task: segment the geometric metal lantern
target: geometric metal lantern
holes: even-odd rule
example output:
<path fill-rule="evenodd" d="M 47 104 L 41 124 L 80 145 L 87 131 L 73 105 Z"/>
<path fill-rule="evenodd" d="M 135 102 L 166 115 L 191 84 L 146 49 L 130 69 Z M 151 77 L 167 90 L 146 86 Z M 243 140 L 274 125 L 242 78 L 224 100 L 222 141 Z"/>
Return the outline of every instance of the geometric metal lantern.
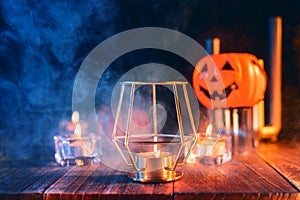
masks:
<path fill-rule="evenodd" d="M 183 164 L 189 155 L 197 139 L 197 135 L 186 86 L 187 82 L 176 81 L 162 82 L 139 82 L 130 81 L 126 82 L 121 82 L 120 95 L 115 117 L 115 121 L 113 131 L 113 141 L 122 157 L 127 164 L 132 167 L 133 172 L 129 174 L 129 177 L 136 181 L 143 182 L 163 182 L 174 181 L 183 177 L 183 172 L 175 170 L 177 166 Z"/>

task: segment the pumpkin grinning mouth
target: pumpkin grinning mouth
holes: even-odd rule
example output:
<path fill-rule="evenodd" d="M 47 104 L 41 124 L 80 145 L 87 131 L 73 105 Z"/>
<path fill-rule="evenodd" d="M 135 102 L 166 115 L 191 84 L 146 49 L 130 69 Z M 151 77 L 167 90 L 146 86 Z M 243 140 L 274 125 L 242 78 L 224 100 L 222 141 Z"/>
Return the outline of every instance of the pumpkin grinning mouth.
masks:
<path fill-rule="evenodd" d="M 228 97 L 232 91 L 232 90 L 237 89 L 238 89 L 238 87 L 236 83 L 235 82 L 225 88 L 224 90 L 223 88 L 222 94 L 219 94 L 217 91 L 213 91 L 213 92 L 211 95 L 208 90 L 207 90 L 201 86 L 200 87 L 200 91 L 201 91 L 209 98 L 213 100 L 214 100 L 218 97 L 221 101 L 222 100 Z"/>

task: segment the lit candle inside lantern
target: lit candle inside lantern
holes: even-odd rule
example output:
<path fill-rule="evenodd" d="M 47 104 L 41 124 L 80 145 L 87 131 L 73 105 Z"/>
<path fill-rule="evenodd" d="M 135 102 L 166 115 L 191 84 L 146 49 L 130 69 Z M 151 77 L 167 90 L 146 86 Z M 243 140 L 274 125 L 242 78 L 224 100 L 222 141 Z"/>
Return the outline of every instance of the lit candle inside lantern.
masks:
<path fill-rule="evenodd" d="M 147 152 L 137 153 L 136 156 L 136 161 L 137 167 L 142 170 L 136 174 L 141 177 L 142 177 L 146 180 L 150 180 L 153 181 L 157 180 L 162 181 L 168 181 L 168 179 L 173 178 L 177 175 L 173 172 L 175 171 L 169 170 L 173 167 L 174 163 L 174 156 L 172 153 L 166 152 L 162 152 L 158 150 L 159 151 L 153 152 Z"/>
<path fill-rule="evenodd" d="M 145 171 L 151 171 L 160 170 L 166 168 L 171 168 L 174 161 L 174 157 L 171 153 L 158 151 L 156 152 L 148 152 L 138 153 L 136 156 L 137 164 L 138 168 L 145 169 Z"/>
<path fill-rule="evenodd" d="M 121 83 L 121 88 L 119 102 L 117 108 L 115 121 L 113 131 L 113 141 L 122 157 L 127 164 L 132 167 L 133 172 L 129 174 L 129 177 L 136 181 L 143 182 L 166 182 L 179 180 L 184 174 L 179 171 L 175 171 L 176 166 L 184 162 L 189 154 L 197 139 L 195 126 L 191 106 L 189 100 L 189 96 L 187 92 L 187 82 L 174 81 L 162 82 L 142 82 L 128 81 Z M 165 87 L 174 93 L 167 94 L 175 100 L 174 112 L 176 109 L 176 117 L 178 129 L 178 133 L 168 130 L 164 130 L 165 124 L 165 120 L 162 121 L 162 116 L 167 119 L 168 117 L 163 106 L 156 102 L 156 90 L 159 85 L 160 95 Z M 135 107 L 139 106 L 134 99 L 142 100 L 145 96 L 145 100 L 152 99 L 152 105 L 149 110 L 148 114 L 150 119 L 146 129 L 142 127 L 138 129 L 134 129 L 134 117 L 137 113 L 134 113 Z M 141 96 L 137 89 L 138 87 L 152 88 L 152 93 L 150 92 Z M 127 117 L 122 115 L 123 109 L 127 113 Z M 147 94 L 152 94 L 150 98 L 146 97 Z M 165 116 L 159 111 L 164 110 Z M 130 94 L 127 94 L 130 89 Z M 122 131 L 117 130 L 122 129 Z"/>

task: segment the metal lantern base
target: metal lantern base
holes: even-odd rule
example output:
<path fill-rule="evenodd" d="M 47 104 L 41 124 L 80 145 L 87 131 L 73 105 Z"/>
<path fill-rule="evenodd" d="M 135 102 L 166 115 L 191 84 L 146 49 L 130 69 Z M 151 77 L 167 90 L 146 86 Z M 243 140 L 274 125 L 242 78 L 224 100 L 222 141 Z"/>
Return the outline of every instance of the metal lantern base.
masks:
<path fill-rule="evenodd" d="M 167 173 L 164 173 L 162 175 L 160 170 L 159 170 L 157 171 L 147 172 L 143 171 L 139 172 L 131 173 L 127 176 L 130 176 L 128 177 L 135 181 L 144 183 L 147 182 L 169 182 L 176 181 L 182 178 L 183 176 L 183 172 L 179 171 L 170 171 L 169 169 Z"/>

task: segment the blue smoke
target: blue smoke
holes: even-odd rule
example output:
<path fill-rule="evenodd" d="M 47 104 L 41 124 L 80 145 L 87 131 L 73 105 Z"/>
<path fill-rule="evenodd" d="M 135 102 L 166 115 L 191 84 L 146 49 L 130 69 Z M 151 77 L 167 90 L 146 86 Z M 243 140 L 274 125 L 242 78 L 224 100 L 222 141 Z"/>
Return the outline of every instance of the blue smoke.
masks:
<path fill-rule="evenodd" d="M 269 4 L 264 2 L 260 12 L 253 13 L 253 9 L 249 9 L 248 4 L 244 6 L 228 1 L 222 4 L 218 1 L 179 1 L 169 0 L 157 1 L 147 0 L 143 1 L 101 0 L 78 1 L 72 0 L 59 1 L 15 0 L 0 1 L 0 99 L 0 160 L 5 157 L 11 160 L 26 159 L 53 160 L 54 151 L 53 136 L 58 134 L 59 124 L 62 120 L 70 120 L 72 112 L 72 91 L 75 77 L 80 65 L 89 52 L 102 41 L 119 32 L 133 28 L 151 26 L 164 27 L 180 31 L 200 41 L 204 42 L 206 38 L 217 36 L 222 38 L 222 51 L 246 51 L 255 54 L 259 57 L 265 58 L 265 44 L 266 38 L 263 33 L 265 29 L 263 22 L 271 13 L 265 13 L 269 8 Z M 124 71 L 129 70 L 128 66 L 134 66 L 146 63 L 140 58 L 145 56 L 141 52 L 140 56 L 133 55 L 116 61 L 115 65 L 120 69 L 104 74 L 102 82 L 107 86 Z M 168 55 L 155 53 L 155 57 L 149 54 L 148 62 L 161 61 Z M 175 60 L 172 64 L 177 64 L 190 76 L 193 69 L 187 68 L 172 57 L 168 60 Z M 253 3 L 251 7 L 257 9 L 257 4 Z M 123 64 L 128 62 L 126 69 Z M 235 18 L 234 13 L 240 15 Z M 292 67 L 298 66 L 293 64 Z"/>
<path fill-rule="evenodd" d="M 54 153 L 53 136 L 57 134 L 59 123 L 62 119 L 70 119 L 71 113 L 73 83 L 78 69 L 82 61 L 92 48 L 106 38 L 116 33 L 116 20 L 118 20 L 119 7 L 116 1 L 103 1 L 93 0 L 88 2 L 84 1 L 18 1 L 9 0 L 1 2 L 0 32 L 1 37 L 0 50 L 0 90 L 1 94 L 0 103 L 0 158 L 6 157 L 11 160 L 26 159 L 36 159 L 40 160 L 52 158 Z"/>

